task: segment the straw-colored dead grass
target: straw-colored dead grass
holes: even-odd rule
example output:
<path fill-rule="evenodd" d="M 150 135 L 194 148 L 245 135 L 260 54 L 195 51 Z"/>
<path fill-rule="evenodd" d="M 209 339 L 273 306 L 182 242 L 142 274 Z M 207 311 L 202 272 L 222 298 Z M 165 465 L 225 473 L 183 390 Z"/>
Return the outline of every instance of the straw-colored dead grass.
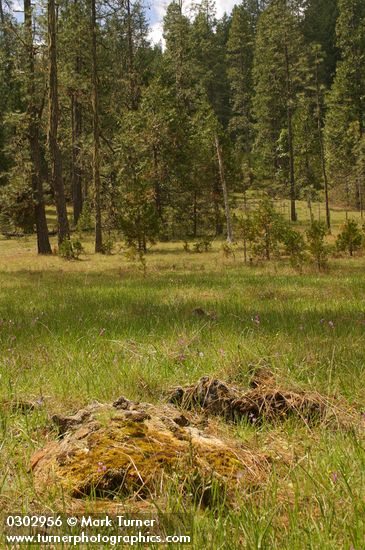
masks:
<path fill-rule="evenodd" d="M 253 424 L 258 424 L 264 421 L 277 422 L 292 416 L 296 417 L 309 425 L 321 422 L 334 426 L 348 426 L 354 418 L 347 404 L 334 399 L 324 396 L 317 392 L 283 387 L 277 383 L 273 374 L 267 369 L 260 369 L 254 375 L 251 381 L 249 389 L 245 390 L 229 385 L 217 379 L 206 376 L 201 378 L 196 385 L 174 388 L 169 396 L 168 401 L 173 404 L 187 410 L 200 410 L 207 414 L 218 415 L 226 420 L 236 422 L 244 419 Z"/>

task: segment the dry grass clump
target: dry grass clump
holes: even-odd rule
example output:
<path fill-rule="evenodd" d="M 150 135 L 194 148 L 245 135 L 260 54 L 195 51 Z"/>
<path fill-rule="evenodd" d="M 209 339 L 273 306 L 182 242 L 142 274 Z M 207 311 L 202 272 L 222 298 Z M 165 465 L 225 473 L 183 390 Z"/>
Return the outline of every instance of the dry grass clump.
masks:
<path fill-rule="evenodd" d="M 260 369 L 254 374 L 249 387 L 246 391 L 227 384 L 218 379 L 205 376 L 200 379 L 197 384 L 184 387 L 174 388 L 169 396 L 168 401 L 187 410 L 201 410 L 208 414 L 217 415 L 227 420 L 236 422 L 244 419 L 253 424 L 260 423 L 264 421 L 277 422 L 293 416 L 310 425 L 321 422 L 345 426 L 353 419 L 348 407 L 315 391 L 305 391 L 298 389 L 285 388 L 278 384 L 273 374 L 267 369 Z"/>

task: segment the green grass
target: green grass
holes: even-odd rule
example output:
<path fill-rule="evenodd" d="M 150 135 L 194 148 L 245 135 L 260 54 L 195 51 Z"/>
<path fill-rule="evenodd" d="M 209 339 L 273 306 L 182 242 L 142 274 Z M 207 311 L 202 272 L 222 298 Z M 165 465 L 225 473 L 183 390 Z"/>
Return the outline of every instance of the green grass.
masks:
<path fill-rule="evenodd" d="M 49 429 L 49 416 L 55 412 L 70 412 L 93 400 L 110 401 L 124 394 L 134 400 L 159 401 L 163 391 L 173 385 L 194 382 L 202 375 L 213 374 L 236 383 L 247 384 L 251 367 L 266 364 L 275 372 L 279 380 L 322 392 L 342 396 L 361 413 L 365 408 L 365 261 L 364 257 L 331 260 L 329 272 L 319 273 L 309 266 L 300 275 L 282 261 L 250 267 L 243 265 L 241 250 L 234 259 L 224 259 L 217 242 L 212 252 L 200 255 L 184 253 L 181 243 L 159 245 L 148 255 L 146 277 L 121 254 L 105 257 L 91 254 L 92 243 L 87 243 L 87 254 L 78 262 L 66 262 L 57 257 L 37 258 L 34 254 L 34 239 L 0 242 L 0 400 L 45 399 L 45 406 L 27 415 L 6 411 L 1 412 L 0 480 L 1 506 L 6 510 L 52 509 L 54 501 L 36 494 L 28 468 L 30 455 L 55 436 Z M 195 512 L 195 547 L 266 549 L 362 549 L 365 545 L 364 483 L 365 463 L 363 432 L 352 430 L 347 433 L 306 428 L 294 421 L 275 427 L 266 424 L 258 429 L 243 425 L 229 429 L 250 448 L 277 454 L 269 483 L 235 510 L 219 508 Z M 216 313 L 216 320 L 193 316 L 196 307 Z M 175 493 L 170 493 L 166 507 L 171 510 L 182 505 Z M 260 315 L 260 325 L 252 320 Z"/>

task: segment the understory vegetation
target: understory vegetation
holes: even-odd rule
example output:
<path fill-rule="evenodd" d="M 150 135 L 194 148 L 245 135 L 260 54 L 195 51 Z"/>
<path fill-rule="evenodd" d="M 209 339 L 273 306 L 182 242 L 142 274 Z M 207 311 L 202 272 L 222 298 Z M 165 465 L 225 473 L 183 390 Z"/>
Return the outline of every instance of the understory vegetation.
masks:
<path fill-rule="evenodd" d="M 67 242 L 81 228 L 93 228 L 96 253 L 110 253 L 110 233 L 119 232 L 128 245 L 142 256 L 154 242 L 227 237 L 228 244 L 239 238 L 232 214 L 237 193 L 246 205 L 247 196 L 265 194 L 272 200 L 289 202 L 289 218 L 294 227 L 301 221 L 299 201 L 306 201 L 314 220 L 313 203 L 323 202 L 323 221 L 330 232 L 334 205 L 364 213 L 364 169 L 365 9 L 363 0 L 243 0 L 219 19 L 213 0 L 202 0 L 192 5 L 175 0 L 168 4 L 161 25 L 160 41 L 151 40 L 150 11 L 142 0 L 89 1 L 32 3 L 26 0 L 21 4 L 0 0 L 0 232 L 7 236 L 37 233 L 37 252 L 51 255 L 50 236 L 57 232 L 59 251 L 69 259 L 73 247 Z M 288 231 L 285 247 L 300 260 L 301 237 Z M 56 209 L 56 223 L 50 224 L 46 211 L 51 207 Z M 254 247 L 257 252 L 263 248 L 254 235 Z M 342 240 L 342 246 L 354 252 L 356 248 Z M 266 243 L 266 257 L 273 252 Z M 77 243 L 75 256 L 82 251 Z"/>

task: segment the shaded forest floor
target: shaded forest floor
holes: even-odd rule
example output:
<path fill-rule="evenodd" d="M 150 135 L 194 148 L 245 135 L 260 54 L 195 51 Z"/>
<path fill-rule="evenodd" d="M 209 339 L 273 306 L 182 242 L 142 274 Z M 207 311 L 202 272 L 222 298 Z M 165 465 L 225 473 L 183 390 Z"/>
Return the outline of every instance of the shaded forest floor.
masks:
<path fill-rule="evenodd" d="M 211 548 L 328 549 L 339 548 L 361 550 L 365 539 L 365 456 L 364 452 L 365 368 L 365 257 L 331 260 L 328 272 L 320 273 L 308 266 L 301 275 L 283 261 L 253 266 L 244 266 L 240 250 L 234 258 L 224 259 L 217 242 L 212 251 L 204 254 L 184 253 L 181 243 L 157 245 L 148 256 L 146 274 L 122 255 L 98 256 L 91 254 L 91 242 L 86 245 L 86 254 L 78 261 L 67 262 L 57 257 L 36 258 L 34 239 L 0 241 L 0 398 L 2 403 L 29 400 L 42 404 L 35 411 L 26 413 L 5 406 L 1 407 L 0 486 L 0 506 L 7 511 L 54 510 L 55 500 L 36 494 L 28 468 L 31 455 L 54 436 L 49 427 L 51 414 L 73 412 L 93 400 L 112 401 L 121 396 L 155 403 L 162 399 L 163 392 L 172 386 L 196 382 L 202 375 L 213 375 L 235 384 L 246 386 L 255 367 L 267 367 L 284 383 L 346 399 L 357 412 L 361 427 L 348 430 L 324 430 L 293 420 L 274 425 L 264 422 L 260 427 L 244 423 L 223 428 L 251 449 L 272 454 L 274 466 L 266 484 L 234 509 L 218 504 L 195 513 L 194 547 L 201 548 L 208 543 Z M 175 510 L 180 497 L 172 492 L 165 497 L 164 506 L 167 511 Z M 184 503 L 188 510 L 195 510 L 194 501 Z M 193 312 L 198 309 L 204 310 L 200 316 Z"/>

